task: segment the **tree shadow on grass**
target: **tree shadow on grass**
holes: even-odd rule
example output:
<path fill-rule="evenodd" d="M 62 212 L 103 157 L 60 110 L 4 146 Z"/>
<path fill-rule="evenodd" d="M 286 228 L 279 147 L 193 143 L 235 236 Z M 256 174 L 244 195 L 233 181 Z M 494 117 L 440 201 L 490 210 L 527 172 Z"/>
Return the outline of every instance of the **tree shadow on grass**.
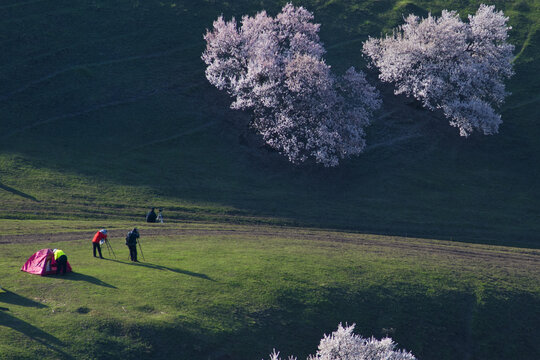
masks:
<path fill-rule="evenodd" d="M 4 288 L 2 289 L 5 291 L 0 293 L 0 303 L 5 303 L 22 306 L 28 307 L 43 308 L 47 307 L 47 306 L 33 300 L 26 298 L 8 290 Z"/>
<path fill-rule="evenodd" d="M 484 293 L 480 302 L 475 293 L 467 290 L 441 291 L 436 294 L 427 294 L 424 289 L 412 287 L 395 291 L 380 286 L 366 291 L 352 292 L 337 288 L 328 288 L 319 294 L 316 301 L 305 301 L 310 297 L 302 290 L 287 290 L 278 295 L 274 307 L 256 312 L 246 312 L 240 308 L 236 316 L 252 319 L 251 324 L 239 330 L 234 337 L 243 339 L 243 353 L 229 346 L 226 339 L 222 339 L 222 346 L 230 353 L 232 358 L 258 358 L 271 352 L 273 347 L 285 354 L 295 354 L 300 359 L 314 353 L 321 338 L 335 330 L 339 323 L 356 323 L 355 333 L 367 337 L 374 336 L 379 339 L 389 335 L 398 343 L 398 347 L 412 352 L 418 359 L 431 360 L 471 359 L 500 360 L 514 358 L 533 360 L 540 359 L 540 343 L 536 340 L 540 314 L 536 309 L 540 308 L 540 299 L 532 294 L 521 292 L 500 293 L 496 291 Z M 259 349 L 259 353 L 248 353 L 247 349 Z M 220 313 L 229 311 L 233 309 L 220 309 Z"/>
<path fill-rule="evenodd" d="M 285 355 L 295 354 L 300 360 L 315 352 L 322 336 L 335 331 L 339 323 L 356 323 L 355 333 L 367 337 L 374 336 L 379 339 L 387 335 L 397 342 L 398 348 L 408 350 L 423 360 L 449 360 L 458 359 L 501 360 L 506 359 L 539 360 L 540 348 L 537 339 L 539 300 L 535 295 L 517 292 L 507 294 L 489 293 L 479 302 L 474 292 L 465 290 L 445 291 L 435 294 L 427 294 L 424 288 L 410 287 L 407 291 L 378 287 L 355 291 L 329 287 L 312 294 L 313 289 L 282 289 L 272 303 L 257 310 L 237 304 L 214 304 L 205 307 L 206 316 L 221 327 L 222 331 L 209 331 L 207 327 L 187 319 L 160 323 L 137 323 L 120 325 L 114 319 L 92 324 L 103 336 L 85 355 L 92 358 L 111 358 L 118 353 L 117 358 L 144 359 L 179 359 L 208 360 L 265 359 L 274 347 Z M 133 347 L 125 348 L 125 337 Z"/>
<path fill-rule="evenodd" d="M 34 326 L 3 311 L 0 311 L 0 325 L 11 328 L 12 329 L 23 334 L 29 338 L 41 344 L 50 350 L 56 353 L 56 357 L 64 359 L 73 359 L 73 357 L 66 353 L 60 348 L 66 345 L 54 336 Z"/>
<path fill-rule="evenodd" d="M 63 280 L 76 281 L 84 281 L 100 286 L 117 289 L 116 288 L 116 287 L 101 280 L 95 277 L 88 275 L 80 273 L 75 272 L 71 272 L 64 275 L 52 275 L 49 277 L 58 278 Z"/>
<path fill-rule="evenodd" d="M 27 199 L 31 200 L 35 202 L 39 202 L 39 200 L 32 196 L 28 194 L 22 192 L 6 185 L 0 183 L 0 189 L 10 192 L 15 195 L 20 196 Z"/>

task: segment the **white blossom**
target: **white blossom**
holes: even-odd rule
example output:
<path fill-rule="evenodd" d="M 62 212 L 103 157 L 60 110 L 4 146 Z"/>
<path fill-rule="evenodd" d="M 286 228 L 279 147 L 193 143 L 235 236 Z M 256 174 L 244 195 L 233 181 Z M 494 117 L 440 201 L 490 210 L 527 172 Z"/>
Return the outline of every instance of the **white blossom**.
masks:
<path fill-rule="evenodd" d="M 395 94 L 411 95 L 422 103 L 429 110 L 442 109 L 444 115 L 450 119 L 450 124 L 458 128 L 461 136 L 469 136 L 475 129 L 486 134 L 496 134 L 502 118 L 491 107 L 501 105 L 508 94 L 505 90 L 504 81 L 513 75 L 511 60 L 514 47 L 507 43 L 507 33 L 511 28 L 506 25 L 508 18 L 501 12 L 495 11 L 495 7 L 481 4 L 475 15 L 469 15 L 469 23 L 464 23 L 456 12 L 443 10 L 441 17 L 428 16 L 425 20 L 409 14 L 403 25 L 394 30 L 392 35 L 380 39 L 371 38 L 364 43 L 363 52 L 380 72 L 379 77 L 382 81 L 395 83 Z"/>
<path fill-rule="evenodd" d="M 253 117 L 251 124 L 269 146 L 279 151 L 295 164 L 312 159 L 325 166 L 337 166 L 340 159 L 361 153 L 365 147 L 364 128 L 369 125 L 372 114 L 381 104 L 377 90 L 368 84 L 363 73 L 358 73 L 351 67 L 342 78 L 334 76 L 322 57 L 325 51 L 318 35 L 320 25 L 311 23 L 314 15 L 303 8 L 287 4 L 274 19 L 262 11 L 252 17 L 244 16 L 240 27 L 234 19 L 226 23 L 221 16 L 215 23 L 213 29 L 205 35 L 207 46 L 202 58 L 208 66 L 206 70 L 206 78 L 220 90 L 226 90 L 234 99 L 231 108 L 252 111 Z"/>
<path fill-rule="evenodd" d="M 269 356 L 269 360 L 282 360 L 279 356 L 280 353 L 273 349 L 273 351 Z M 297 360 L 297 358 L 292 356 L 290 356 L 286 359 L 289 360 Z"/>
<path fill-rule="evenodd" d="M 310 355 L 306 360 L 416 360 L 415 356 L 411 353 L 403 350 L 396 350 L 396 345 L 391 338 L 386 338 L 379 340 L 372 337 L 367 339 L 353 333 L 355 324 L 343 327 L 340 323 L 337 330 L 329 335 L 325 335 L 321 340 L 315 355 Z M 270 360 L 280 360 L 279 353 L 274 349 L 270 356 Z M 289 356 L 288 360 L 296 360 L 296 358 Z"/>

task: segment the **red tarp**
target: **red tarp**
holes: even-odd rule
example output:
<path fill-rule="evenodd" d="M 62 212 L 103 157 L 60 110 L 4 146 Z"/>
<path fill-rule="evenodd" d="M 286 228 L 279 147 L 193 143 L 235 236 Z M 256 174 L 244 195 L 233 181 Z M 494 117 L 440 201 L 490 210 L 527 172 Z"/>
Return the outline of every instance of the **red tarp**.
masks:
<path fill-rule="evenodd" d="M 46 275 L 55 274 L 57 269 L 53 251 L 50 249 L 41 249 L 30 257 L 22 267 L 21 270 L 33 274 L 42 275 Z M 68 261 L 66 272 L 71 272 L 72 269 Z"/>

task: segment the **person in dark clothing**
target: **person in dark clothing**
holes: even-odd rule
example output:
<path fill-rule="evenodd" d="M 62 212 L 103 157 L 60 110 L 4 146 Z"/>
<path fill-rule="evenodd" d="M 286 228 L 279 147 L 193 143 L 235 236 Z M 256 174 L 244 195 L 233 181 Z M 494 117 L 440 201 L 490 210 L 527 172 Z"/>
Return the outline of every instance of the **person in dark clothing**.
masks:
<path fill-rule="evenodd" d="M 155 208 L 151 208 L 151 212 L 150 210 L 146 215 L 146 221 L 150 223 L 155 223 L 157 218 L 157 214 L 155 212 Z"/>
<path fill-rule="evenodd" d="M 54 249 L 53 252 L 57 267 L 56 274 L 60 274 L 60 272 L 62 272 L 62 276 L 63 274 L 64 276 L 67 271 L 67 257 L 63 251 L 59 249 Z"/>
<path fill-rule="evenodd" d="M 137 249 L 136 244 L 137 246 L 137 240 L 140 236 L 138 231 L 137 228 L 135 228 L 127 234 L 126 239 L 126 245 L 128 246 L 130 253 L 130 257 L 131 261 L 138 262 L 137 257 Z"/>

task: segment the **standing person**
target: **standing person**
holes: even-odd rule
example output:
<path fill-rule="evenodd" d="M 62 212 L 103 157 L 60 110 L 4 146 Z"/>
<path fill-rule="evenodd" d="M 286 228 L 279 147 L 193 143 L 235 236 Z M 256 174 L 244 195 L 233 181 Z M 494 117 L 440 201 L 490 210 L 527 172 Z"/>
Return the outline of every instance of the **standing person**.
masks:
<path fill-rule="evenodd" d="M 96 249 L 98 250 L 100 259 L 103 259 L 100 243 L 102 241 L 106 241 L 107 237 L 107 231 L 106 229 L 102 229 L 97 232 L 94 236 L 93 241 L 92 239 L 93 247 L 93 256 L 96 257 Z"/>
<path fill-rule="evenodd" d="M 162 208 L 159 208 L 157 218 L 157 222 L 162 223 L 164 223 L 163 218 L 162 212 Z"/>
<path fill-rule="evenodd" d="M 146 221 L 150 223 L 155 223 L 157 218 L 157 216 L 155 212 L 155 208 L 153 207 L 146 215 Z"/>
<path fill-rule="evenodd" d="M 62 250 L 58 249 L 54 249 L 53 252 L 56 263 L 57 268 L 56 272 L 57 276 L 61 271 L 64 276 L 67 270 L 67 257 L 65 253 Z"/>
<path fill-rule="evenodd" d="M 128 246 L 130 253 L 130 257 L 131 261 L 136 262 L 138 262 L 137 257 L 137 250 L 136 246 L 137 244 L 137 240 L 140 236 L 137 228 L 134 228 L 132 231 L 128 232 L 128 233 L 126 237 L 126 245 Z"/>

